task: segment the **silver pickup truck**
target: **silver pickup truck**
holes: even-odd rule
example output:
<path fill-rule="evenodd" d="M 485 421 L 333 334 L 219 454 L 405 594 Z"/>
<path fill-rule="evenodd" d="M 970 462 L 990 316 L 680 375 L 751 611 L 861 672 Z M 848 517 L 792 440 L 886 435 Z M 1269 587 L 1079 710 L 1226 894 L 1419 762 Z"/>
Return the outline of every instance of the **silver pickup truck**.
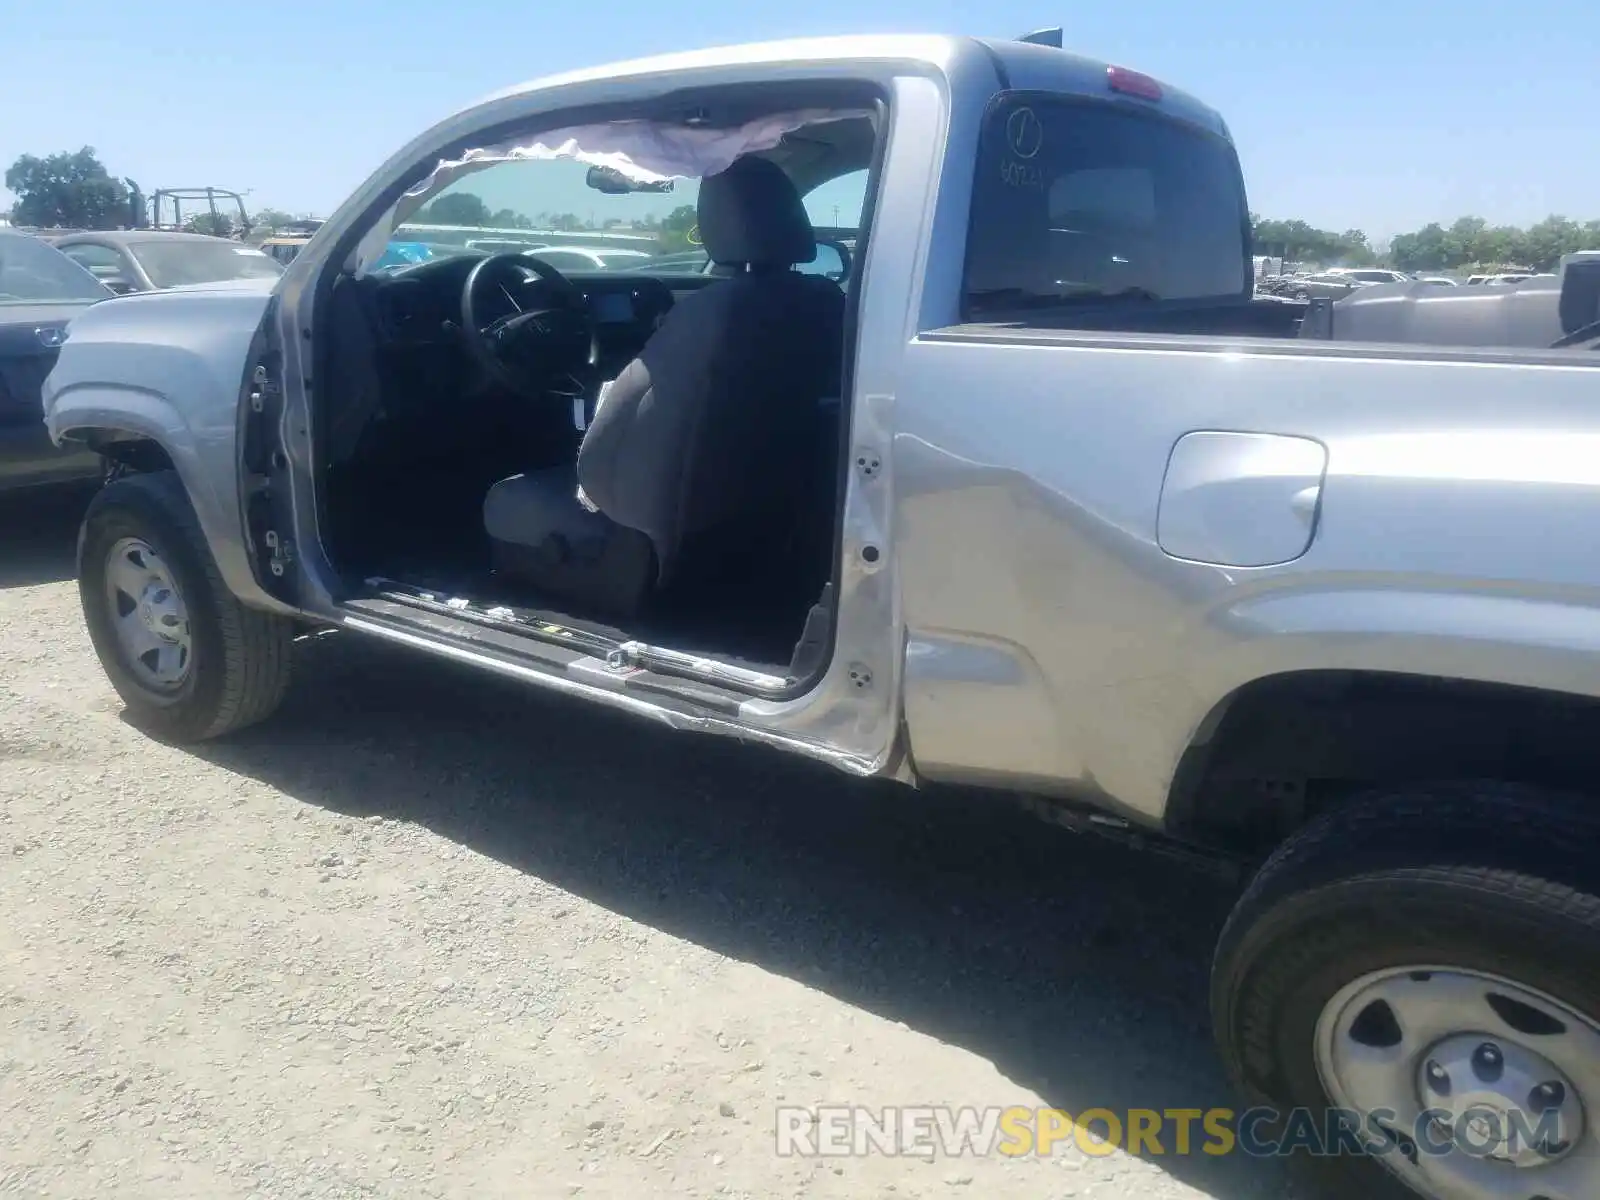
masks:
<path fill-rule="evenodd" d="M 87 630 L 132 719 L 168 739 L 208 739 L 266 717 L 285 694 L 296 635 L 333 627 L 687 730 L 750 739 L 860 775 L 985 787 L 1061 822 L 1253 872 L 1216 953 L 1213 1006 L 1220 1051 L 1244 1091 L 1342 1135 L 1325 1162 L 1375 1194 L 1564 1200 L 1600 1195 L 1600 369 L 1593 270 L 1575 261 L 1547 297 L 1548 341 L 1463 344 L 1407 338 L 1454 297 L 1360 295 L 1360 312 L 1254 296 L 1247 202 L 1227 124 L 1200 101 L 1150 77 L 1034 42 L 883 36 L 702 51 L 574 73 L 501 92 L 426 131 L 388 160 L 323 226 L 282 277 L 108 300 L 78 317 L 45 390 L 49 430 L 115 464 L 81 531 L 80 585 Z M 426 262 L 380 263 L 397 226 L 489 207 L 539 221 L 581 207 L 595 224 L 657 232 L 663 260 L 702 248 L 715 270 L 652 272 L 650 257 L 567 275 L 530 253 L 436 247 Z M 852 227 L 843 281 L 814 272 L 818 226 Z"/>

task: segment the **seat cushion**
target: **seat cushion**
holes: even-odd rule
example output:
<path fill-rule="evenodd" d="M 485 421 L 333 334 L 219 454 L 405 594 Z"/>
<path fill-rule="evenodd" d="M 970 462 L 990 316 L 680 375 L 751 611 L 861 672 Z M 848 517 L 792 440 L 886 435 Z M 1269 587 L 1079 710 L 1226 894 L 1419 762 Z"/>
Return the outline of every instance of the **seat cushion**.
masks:
<path fill-rule="evenodd" d="M 648 537 L 587 508 L 578 501 L 575 468 L 571 465 L 502 479 L 490 488 L 483 503 L 483 523 L 490 540 L 493 566 L 498 573 L 535 591 L 540 599 L 580 616 L 628 617 L 639 611 L 656 578 L 655 560 Z"/>
<path fill-rule="evenodd" d="M 553 534 L 559 534 L 573 544 L 602 540 L 612 522 L 600 513 L 591 511 L 578 502 L 575 468 L 567 466 L 520 474 L 497 482 L 489 490 L 483 502 L 484 528 L 492 540 L 514 545 L 539 547 Z"/>

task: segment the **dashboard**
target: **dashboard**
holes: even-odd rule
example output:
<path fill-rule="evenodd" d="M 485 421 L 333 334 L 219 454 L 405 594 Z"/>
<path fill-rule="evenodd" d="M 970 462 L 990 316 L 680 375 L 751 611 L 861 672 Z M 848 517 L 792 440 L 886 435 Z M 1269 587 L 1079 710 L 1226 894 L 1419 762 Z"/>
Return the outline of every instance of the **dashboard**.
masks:
<path fill-rule="evenodd" d="M 459 255 L 368 276 L 379 342 L 395 348 L 455 343 L 460 337 L 461 293 L 467 276 L 479 259 L 477 255 Z M 602 359 L 622 358 L 623 362 L 637 354 L 676 301 L 675 289 L 682 292 L 713 281 L 673 276 L 672 286 L 654 276 L 595 271 L 567 276 L 582 296 L 595 326 L 596 346 Z M 557 288 L 530 271 L 523 281 L 481 298 L 484 322 L 560 301 Z"/>

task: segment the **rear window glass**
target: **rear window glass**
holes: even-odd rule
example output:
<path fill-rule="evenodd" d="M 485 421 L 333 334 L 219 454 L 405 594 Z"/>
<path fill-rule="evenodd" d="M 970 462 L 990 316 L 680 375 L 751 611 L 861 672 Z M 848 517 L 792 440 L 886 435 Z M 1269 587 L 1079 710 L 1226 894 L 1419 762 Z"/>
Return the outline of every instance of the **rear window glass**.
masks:
<path fill-rule="evenodd" d="M 989 112 L 981 138 L 968 245 L 966 308 L 968 317 L 1017 308 L 1059 314 L 1164 302 L 1189 303 L 1248 299 L 1253 283 L 1244 196 L 1232 147 L 1222 138 L 1151 113 L 1069 98 L 1006 97 Z"/>
<path fill-rule="evenodd" d="M 164 288 L 260 277 L 277 277 L 283 268 L 273 258 L 254 248 L 221 239 L 209 241 L 171 239 L 142 241 L 131 245 L 131 251 L 156 287 Z"/>

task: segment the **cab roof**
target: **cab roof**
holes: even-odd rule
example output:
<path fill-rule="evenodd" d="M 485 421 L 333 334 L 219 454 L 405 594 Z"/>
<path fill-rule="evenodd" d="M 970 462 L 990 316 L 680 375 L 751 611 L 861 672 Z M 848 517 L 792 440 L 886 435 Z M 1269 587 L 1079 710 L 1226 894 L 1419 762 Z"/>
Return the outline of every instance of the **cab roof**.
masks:
<path fill-rule="evenodd" d="M 1114 66 L 1138 69 L 1133 64 L 1113 64 L 1080 56 L 1052 46 L 1016 41 L 944 35 L 888 34 L 793 39 L 725 46 L 622 61 L 543 77 L 491 94 L 484 103 L 580 83 L 651 76 L 689 76 L 741 67 L 775 67 L 845 61 L 914 63 L 947 73 L 962 59 L 980 58 L 992 67 L 1001 89 L 1053 91 L 1069 95 L 1108 96 L 1107 72 Z M 1154 107 L 1227 137 L 1229 130 L 1219 114 L 1196 98 L 1163 82 L 1161 100 Z"/>

